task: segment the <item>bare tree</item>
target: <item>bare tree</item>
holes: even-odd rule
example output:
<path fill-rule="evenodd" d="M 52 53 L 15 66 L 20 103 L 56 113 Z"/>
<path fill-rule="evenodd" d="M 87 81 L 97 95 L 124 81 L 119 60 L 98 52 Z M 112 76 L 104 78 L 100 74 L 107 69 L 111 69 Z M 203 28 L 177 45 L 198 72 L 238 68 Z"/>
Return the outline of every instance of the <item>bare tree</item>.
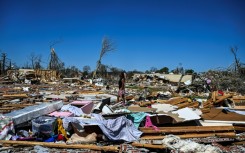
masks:
<path fill-rule="evenodd" d="M 51 44 L 49 46 L 51 51 L 54 46 L 55 45 L 63 41 L 61 37 L 59 40 L 56 40 L 52 41 L 48 44 Z"/>
<path fill-rule="evenodd" d="M 105 37 L 102 39 L 102 46 L 100 54 L 99 59 L 97 62 L 96 68 L 94 72 L 93 73 L 93 78 L 95 78 L 97 72 L 101 64 L 102 57 L 106 55 L 105 54 L 111 51 L 114 51 L 115 50 L 115 46 L 114 44 L 109 38 Z"/>
<path fill-rule="evenodd" d="M 6 65 L 6 53 L 2 53 L 1 66 L 1 74 L 5 74 L 6 73 L 5 69 Z"/>
<path fill-rule="evenodd" d="M 86 65 L 83 67 L 83 71 L 89 73 L 91 69 L 90 66 Z"/>
<path fill-rule="evenodd" d="M 24 69 L 31 69 L 31 65 L 27 62 L 21 67 Z"/>
<path fill-rule="evenodd" d="M 152 72 L 156 72 L 157 70 L 157 68 L 155 67 L 151 67 L 150 70 L 151 74 Z"/>
<path fill-rule="evenodd" d="M 237 72 L 239 72 L 240 68 L 240 62 L 238 58 L 237 59 L 237 55 L 238 47 L 236 46 L 232 47 L 230 49 L 233 55 L 234 55 L 235 61 L 235 72 L 239 71 Z"/>
<path fill-rule="evenodd" d="M 34 65 L 36 58 L 35 54 L 32 52 L 30 55 L 29 60 L 30 58 L 31 64 L 32 69 L 34 69 Z"/>
<path fill-rule="evenodd" d="M 50 42 L 50 53 L 51 51 L 50 59 L 48 67 L 50 70 L 55 70 L 59 72 L 60 71 L 63 69 L 64 69 L 64 62 L 61 61 L 56 53 L 54 49 L 54 45 L 56 45 L 58 43 L 62 42 L 62 39 L 58 40 Z"/>
<path fill-rule="evenodd" d="M 102 64 L 100 65 L 98 70 L 99 74 L 100 77 L 104 77 L 104 79 L 107 75 L 108 69 L 109 71 L 109 66 Z"/>
<path fill-rule="evenodd" d="M 181 81 L 185 74 L 184 70 L 182 66 L 182 63 L 179 63 L 179 67 L 177 67 L 177 70 L 179 74 L 181 74 L 180 78 L 178 82 L 177 91 L 179 91 L 181 83 Z"/>
<path fill-rule="evenodd" d="M 34 55 L 36 54 L 32 52 L 30 55 L 29 59 L 30 59 L 32 69 L 40 69 L 41 67 L 41 57 L 42 59 L 41 55 Z"/>

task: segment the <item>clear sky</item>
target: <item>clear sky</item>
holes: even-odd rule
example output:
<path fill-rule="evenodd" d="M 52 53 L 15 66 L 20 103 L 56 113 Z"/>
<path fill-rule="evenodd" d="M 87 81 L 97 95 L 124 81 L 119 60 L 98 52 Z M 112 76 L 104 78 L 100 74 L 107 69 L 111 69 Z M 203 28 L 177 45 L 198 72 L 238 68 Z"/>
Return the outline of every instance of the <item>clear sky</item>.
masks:
<path fill-rule="evenodd" d="M 176 68 L 180 62 L 185 69 L 192 69 L 199 72 L 220 67 L 226 68 L 234 62 L 234 58 L 230 51 L 230 47 L 235 45 L 239 48 L 237 55 L 242 62 L 245 62 L 245 0 L 0 0 L 0 52 L 7 52 L 7 57 L 21 67 L 27 62 L 31 53 L 42 56 L 43 66 L 47 66 L 50 54 L 49 43 L 56 40 L 62 39 L 63 41 L 54 46 L 56 52 L 61 60 L 65 62 L 65 66 L 75 66 L 82 70 L 83 66 L 88 65 L 94 70 L 100 52 L 102 39 L 105 35 L 115 42 L 117 50 L 108 54 L 102 59 L 102 63 L 111 66 L 117 67 L 126 70 L 138 70 L 143 71 L 148 70 L 152 67 L 161 68 L 166 66 L 171 70 Z"/>

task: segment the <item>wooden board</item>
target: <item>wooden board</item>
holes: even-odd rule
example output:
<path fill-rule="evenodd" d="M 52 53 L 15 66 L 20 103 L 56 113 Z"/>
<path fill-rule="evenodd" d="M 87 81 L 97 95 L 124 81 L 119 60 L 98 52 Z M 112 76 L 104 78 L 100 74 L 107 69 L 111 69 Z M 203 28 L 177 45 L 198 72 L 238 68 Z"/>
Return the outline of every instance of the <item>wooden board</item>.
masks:
<path fill-rule="evenodd" d="M 23 141 L 14 141 L 4 140 L 0 140 L 0 143 L 4 145 L 25 146 L 33 146 L 38 145 L 46 147 L 57 148 L 62 148 L 79 149 L 87 149 L 109 151 L 114 151 L 114 152 L 118 151 L 118 147 L 116 146 L 100 146 L 92 144 L 74 144 L 70 145 L 64 144 L 55 143 L 47 142 L 39 142 Z"/>

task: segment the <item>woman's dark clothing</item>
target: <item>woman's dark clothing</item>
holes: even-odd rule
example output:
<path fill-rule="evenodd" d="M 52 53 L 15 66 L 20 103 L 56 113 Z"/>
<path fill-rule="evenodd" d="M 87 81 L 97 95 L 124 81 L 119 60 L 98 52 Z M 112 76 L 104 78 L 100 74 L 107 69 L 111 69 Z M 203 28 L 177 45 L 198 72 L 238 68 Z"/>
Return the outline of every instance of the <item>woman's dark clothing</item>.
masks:
<path fill-rule="evenodd" d="M 123 85 L 123 81 L 121 80 L 124 78 L 120 78 L 119 83 L 118 81 L 119 87 L 119 89 L 121 89 Z"/>

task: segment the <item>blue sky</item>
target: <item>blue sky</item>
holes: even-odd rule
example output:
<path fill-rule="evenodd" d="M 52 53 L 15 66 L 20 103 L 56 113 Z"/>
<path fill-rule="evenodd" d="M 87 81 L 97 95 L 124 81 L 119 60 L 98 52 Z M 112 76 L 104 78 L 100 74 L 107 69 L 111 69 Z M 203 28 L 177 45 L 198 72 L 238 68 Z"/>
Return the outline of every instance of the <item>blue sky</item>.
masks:
<path fill-rule="evenodd" d="M 82 70 L 83 66 L 88 65 L 94 70 L 100 52 L 102 39 L 105 35 L 115 42 L 117 50 L 108 54 L 102 59 L 102 63 L 111 66 L 117 67 L 126 70 L 138 70 L 143 71 L 148 70 L 152 67 L 161 68 L 166 66 L 171 70 L 176 68 L 181 63 L 185 69 L 192 69 L 198 72 L 206 71 L 220 67 L 226 68 L 234 62 L 234 58 L 230 51 L 230 47 L 235 45 L 239 48 L 237 55 L 242 62 L 245 62 L 245 0 L 0 0 L 0 51 L 7 53 L 7 57 L 20 66 L 24 65 L 28 61 L 31 53 L 42 56 L 43 66 L 47 66 L 50 54 L 49 43 L 56 40 L 62 39 L 62 42 L 55 45 L 54 48 L 60 59 L 65 62 L 65 66 L 75 66 Z"/>

